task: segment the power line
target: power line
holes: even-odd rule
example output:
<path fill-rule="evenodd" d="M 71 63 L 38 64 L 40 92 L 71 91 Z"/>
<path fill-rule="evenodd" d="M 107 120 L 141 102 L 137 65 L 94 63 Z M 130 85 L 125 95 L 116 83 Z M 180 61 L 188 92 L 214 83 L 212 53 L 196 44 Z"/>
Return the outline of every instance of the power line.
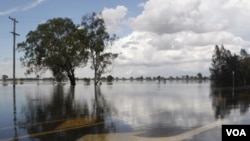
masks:
<path fill-rule="evenodd" d="M 18 23 L 18 22 L 15 18 L 11 18 L 9 15 L 9 19 L 13 21 L 13 32 L 11 32 L 13 35 L 13 87 L 15 87 L 15 82 L 16 84 L 15 77 L 15 48 L 16 40 L 16 36 L 20 36 L 20 35 L 16 33 L 16 23 Z"/>

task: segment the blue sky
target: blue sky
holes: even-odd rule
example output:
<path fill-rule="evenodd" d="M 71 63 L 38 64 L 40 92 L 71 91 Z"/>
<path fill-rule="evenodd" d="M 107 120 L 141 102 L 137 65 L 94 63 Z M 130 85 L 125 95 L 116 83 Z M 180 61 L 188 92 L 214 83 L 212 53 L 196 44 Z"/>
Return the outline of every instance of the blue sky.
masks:
<path fill-rule="evenodd" d="M 25 40 L 25 36 L 30 30 L 34 30 L 38 25 L 52 18 L 59 17 L 69 17 L 77 24 L 79 24 L 83 15 L 93 12 L 101 13 L 107 26 L 107 32 L 117 34 L 119 38 L 108 50 L 119 54 L 119 57 L 114 61 L 111 74 L 119 77 L 142 76 L 158 76 L 156 75 L 166 76 L 195 75 L 200 72 L 205 75 L 209 75 L 209 69 L 214 46 L 224 44 L 225 48 L 229 49 L 234 53 L 238 54 L 241 48 L 243 48 L 250 52 L 250 0 L 211 0 L 207 1 L 201 0 L 129 0 L 109 0 L 105 1 L 95 0 L 76 0 L 72 1 L 66 0 L 22 0 L 18 1 L 5 1 L 5 4 L 0 4 L 0 75 L 5 74 L 12 77 L 12 36 L 13 22 L 7 17 L 11 16 L 19 21 L 15 31 L 22 36 L 17 37 L 17 43 Z M 88 67 L 76 70 L 76 77 L 91 77 L 93 73 Z M 24 77 L 25 68 L 21 67 L 19 59 L 22 54 L 17 52 L 17 77 Z M 51 76 L 48 71 L 43 77 Z"/>

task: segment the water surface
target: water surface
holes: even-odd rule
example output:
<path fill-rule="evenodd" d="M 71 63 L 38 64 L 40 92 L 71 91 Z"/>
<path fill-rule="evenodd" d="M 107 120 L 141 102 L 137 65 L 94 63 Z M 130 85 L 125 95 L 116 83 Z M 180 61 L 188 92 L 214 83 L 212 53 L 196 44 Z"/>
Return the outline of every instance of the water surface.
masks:
<path fill-rule="evenodd" d="M 69 141 L 82 140 L 91 136 L 91 141 L 96 139 L 101 136 L 103 141 L 109 139 L 103 139 L 103 135 L 110 135 L 116 133 L 122 134 L 135 133 L 133 136 L 151 139 L 169 137 L 190 131 L 222 119 L 228 121 L 233 124 L 250 124 L 250 118 L 249 106 L 250 100 L 250 88 L 246 87 L 236 88 L 214 88 L 210 86 L 210 82 L 186 81 L 116 81 L 111 84 L 104 82 L 95 93 L 94 87 L 91 83 L 87 84 L 82 81 L 78 81 L 74 89 L 68 84 L 55 84 L 42 81 L 37 82 L 25 82 L 22 85 L 18 84 L 15 89 L 9 84 L 0 86 L 0 140 L 23 140 L 27 141 L 34 140 L 62 140 Z M 185 140 L 221 140 L 220 125 L 213 130 L 209 130 Z M 124 138 L 125 141 L 127 136 L 117 136 Z"/>

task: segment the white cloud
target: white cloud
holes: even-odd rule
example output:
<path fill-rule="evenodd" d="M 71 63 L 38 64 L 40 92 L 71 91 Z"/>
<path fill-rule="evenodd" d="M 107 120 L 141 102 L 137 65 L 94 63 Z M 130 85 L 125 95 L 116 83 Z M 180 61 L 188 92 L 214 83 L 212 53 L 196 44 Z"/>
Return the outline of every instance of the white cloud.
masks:
<path fill-rule="evenodd" d="M 219 45 L 223 44 L 230 45 L 236 45 L 234 46 L 240 45 L 245 46 L 249 45 L 249 42 L 245 41 L 241 38 L 236 36 L 229 32 L 224 31 L 216 32 L 199 33 L 189 32 L 183 31 L 185 32 L 180 32 L 172 34 L 155 35 L 158 37 L 156 38 L 150 42 L 153 46 L 157 46 L 160 49 L 181 49 L 186 47 L 187 46 L 193 47 L 200 46 L 214 45 L 218 44 Z"/>
<path fill-rule="evenodd" d="M 0 11 L 0 16 L 8 15 L 15 12 L 19 10 L 19 7 L 14 8 L 8 9 L 4 11 Z"/>
<path fill-rule="evenodd" d="M 102 16 L 107 26 L 107 31 L 111 33 L 115 32 L 119 32 L 121 29 L 120 25 L 123 23 L 123 19 L 126 15 L 128 10 L 127 9 L 125 6 L 117 6 L 115 9 L 111 8 L 104 8 L 104 10 L 102 12 Z"/>
<path fill-rule="evenodd" d="M 23 11 L 26 11 L 35 7 L 36 7 L 42 3 L 46 1 L 44 0 L 37 0 L 24 6 L 22 8 Z"/>
<path fill-rule="evenodd" d="M 239 53 L 240 49 L 245 46 L 249 46 L 250 44 L 248 41 L 245 41 L 239 37 L 235 36 L 231 33 L 223 31 L 219 32 L 198 33 L 190 32 L 180 32 L 173 34 L 158 34 L 150 32 L 134 31 L 129 35 L 116 41 L 112 48 L 112 52 L 120 53 L 115 62 L 115 66 L 123 67 L 123 74 L 133 75 L 141 73 L 147 75 L 151 75 L 153 70 L 159 70 L 155 73 L 160 73 L 165 76 L 174 75 L 177 71 L 181 74 L 195 74 L 199 72 L 205 72 L 208 76 L 208 69 L 211 63 L 211 58 L 214 48 L 216 44 L 220 45 L 223 44 L 226 48 L 231 50 L 234 53 Z M 169 74 L 165 73 L 168 72 Z"/>
<path fill-rule="evenodd" d="M 221 45 L 222 43 L 225 47 L 233 52 L 238 54 L 241 48 L 245 48 L 249 51 L 250 42 L 243 37 L 249 35 L 248 31 L 250 23 L 248 19 L 250 19 L 250 1 L 244 0 L 211 0 L 207 1 L 199 0 L 177 0 L 173 1 L 169 0 L 150 0 L 145 3 L 139 5 L 144 8 L 141 14 L 135 17 L 131 17 L 127 20 L 133 31 L 132 33 L 116 41 L 112 49 L 112 51 L 121 53 L 115 63 L 117 72 L 123 72 L 123 75 L 131 76 L 136 75 L 155 75 L 159 74 L 164 76 L 186 74 L 192 74 L 196 75 L 199 71 L 209 76 L 209 69 L 211 62 L 211 58 L 216 44 Z"/>
<path fill-rule="evenodd" d="M 206 11 L 201 9 L 202 3 L 200 0 L 184 0 L 186 1 L 180 0 L 173 1 L 159 0 L 151 0 L 144 4 L 144 10 L 141 15 L 131 19 L 131 25 L 134 30 L 138 30 L 154 32 L 161 34 L 164 33 L 173 33 L 182 31 L 186 31 L 203 32 L 214 30 L 216 31 L 225 28 L 227 23 L 223 22 L 204 22 L 205 17 Z M 217 19 L 217 17 L 214 18 Z"/>
<path fill-rule="evenodd" d="M 141 14 L 136 17 L 130 19 L 131 26 L 134 30 L 147 31 L 154 32 L 159 34 L 168 33 L 174 33 L 184 31 L 191 31 L 199 33 L 209 32 L 214 31 L 219 31 L 226 30 L 232 28 L 238 28 L 242 25 L 249 24 L 250 13 L 248 12 L 250 9 L 250 2 L 245 0 L 239 1 L 241 0 L 211 0 L 207 1 L 199 0 L 177 0 L 173 1 L 167 0 L 148 0 L 144 5 L 144 10 Z"/>
<path fill-rule="evenodd" d="M 25 4 L 26 5 L 21 6 L 17 6 L 13 8 L 8 9 L 3 11 L 0 11 L 0 16 L 8 15 L 15 12 L 22 11 L 26 11 L 36 7 L 37 6 L 46 1 L 47 0 L 35 0 L 34 2 Z"/>

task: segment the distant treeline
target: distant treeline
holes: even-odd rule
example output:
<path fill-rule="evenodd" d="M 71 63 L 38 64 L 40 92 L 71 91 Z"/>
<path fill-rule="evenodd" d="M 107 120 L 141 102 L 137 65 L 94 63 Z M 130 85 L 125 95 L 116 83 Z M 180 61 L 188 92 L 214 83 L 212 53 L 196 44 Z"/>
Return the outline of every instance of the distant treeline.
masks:
<path fill-rule="evenodd" d="M 124 78 L 126 77 L 119 78 L 117 77 L 114 79 L 119 80 L 207 80 L 210 78 L 208 77 L 203 77 L 201 73 L 199 73 L 195 76 L 191 76 L 187 75 L 181 76 L 172 77 L 174 76 L 165 77 L 161 76 L 153 77 L 144 77 L 142 76 L 138 77 L 134 77 Z"/>
<path fill-rule="evenodd" d="M 101 77 L 101 81 L 106 81 L 110 82 L 116 80 L 114 81 L 125 80 L 129 80 L 134 81 L 132 80 L 144 81 L 142 80 L 151 81 L 156 81 L 173 80 L 208 80 L 211 78 L 201 75 L 203 74 L 199 73 L 195 76 L 184 75 L 182 76 L 178 76 L 172 77 L 174 76 L 165 77 L 161 76 L 151 77 L 146 76 L 148 77 L 141 76 L 139 77 L 114 77 L 111 75 L 109 75 L 105 77 Z M 56 79 L 52 77 L 44 78 L 35 77 L 33 78 L 18 78 L 15 80 L 20 81 L 36 81 L 40 80 L 49 81 L 56 81 Z M 81 81 L 81 80 L 84 81 L 88 82 L 92 80 L 94 80 L 94 78 L 76 78 L 76 80 Z M 2 78 L 3 81 L 9 81 L 13 80 L 12 78 L 8 78 L 8 76 L 7 75 L 3 75 Z M 66 79 L 62 80 L 65 81 L 69 81 Z"/>
<path fill-rule="evenodd" d="M 250 56 L 245 49 L 241 49 L 240 51 L 240 55 L 232 54 L 230 50 L 225 49 L 223 45 L 220 48 L 217 44 L 215 47 L 214 53 L 212 57 L 212 63 L 210 69 L 211 76 L 212 82 L 217 85 L 235 86 L 236 85 L 249 85 L 250 83 Z"/>

